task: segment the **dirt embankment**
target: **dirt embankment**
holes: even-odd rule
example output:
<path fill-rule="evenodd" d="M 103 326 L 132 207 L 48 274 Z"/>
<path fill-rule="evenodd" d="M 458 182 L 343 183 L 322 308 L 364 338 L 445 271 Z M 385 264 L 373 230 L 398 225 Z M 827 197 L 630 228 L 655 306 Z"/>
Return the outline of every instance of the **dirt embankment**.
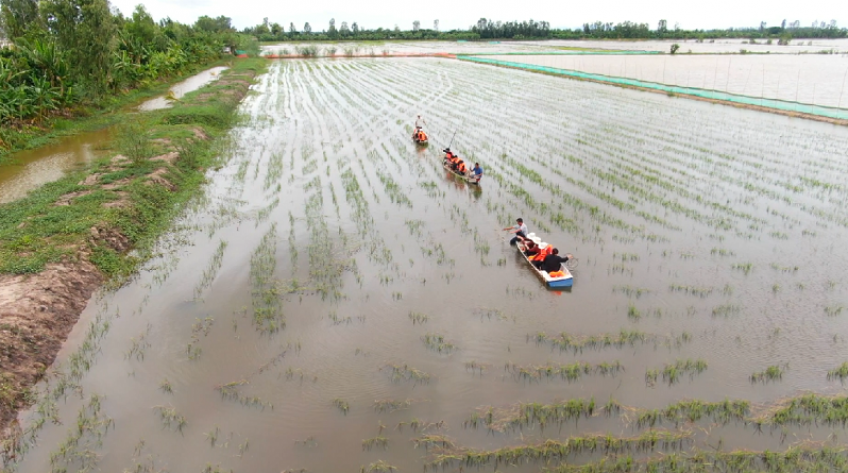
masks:
<path fill-rule="evenodd" d="M 29 198 L 0 206 L 0 212 L 10 216 L 0 220 L 0 260 L 5 273 L 0 270 L 0 440 L 8 435 L 19 410 L 34 403 L 33 387 L 44 375 L 93 294 L 104 282 L 124 269 L 136 267 L 138 260 L 127 255 L 129 250 L 149 243 L 165 229 L 175 207 L 199 190 L 205 168 L 211 162 L 210 137 L 221 136 L 232 122 L 238 103 L 244 97 L 261 66 L 238 67 L 238 62 L 231 72 L 166 111 L 151 115 L 147 130 L 149 155 L 130 158 L 121 155 L 96 163 L 82 174 L 71 176 L 36 191 Z M 52 227 L 46 223 L 64 220 L 68 223 Z"/>

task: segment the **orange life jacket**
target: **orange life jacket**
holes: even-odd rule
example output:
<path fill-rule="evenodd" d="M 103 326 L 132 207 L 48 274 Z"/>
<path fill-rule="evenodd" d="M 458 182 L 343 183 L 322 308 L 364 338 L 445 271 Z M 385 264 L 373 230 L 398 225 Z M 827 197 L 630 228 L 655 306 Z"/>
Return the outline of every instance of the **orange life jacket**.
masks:
<path fill-rule="evenodd" d="M 463 163 L 465 162 L 460 162 L 457 167 L 457 169 L 460 173 L 464 174 L 466 171 L 466 165 Z"/>
<path fill-rule="evenodd" d="M 552 253 L 552 248 L 549 244 L 546 248 L 540 250 L 538 254 L 531 258 L 531 260 L 536 261 L 542 261 L 546 258 L 545 257 Z"/>
<path fill-rule="evenodd" d="M 425 133 L 422 131 L 420 131 L 418 137 L 420 141 L 426 141 L 427 138 Z"/>
<path fill-rule="evenodd" d="M 564 277 L 565 275 L 565 273 L 561 270 L 557 270 L 559 271 L 550 272 L 549 275 L 551 277 Z"/>

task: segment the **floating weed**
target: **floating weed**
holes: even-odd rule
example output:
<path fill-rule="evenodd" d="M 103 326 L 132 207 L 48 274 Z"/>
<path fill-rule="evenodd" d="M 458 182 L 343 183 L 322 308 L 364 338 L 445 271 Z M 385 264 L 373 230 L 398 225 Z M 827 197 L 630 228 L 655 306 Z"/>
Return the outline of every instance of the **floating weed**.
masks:
<path fill-rule="evenodd" d="M 752 383 L 760 382 L 765 383 L 771 381 L 778 381 L 782 379 L 783 372 L 783 368 L 778 365 L 773 365 L 768 367 L 763 371 L 753 373 L 749 378 Z"/>
<path fill-rule="evenodd" d="M 347 414 L 350 408 L 349 404 L 345 401 L 339 398 L 335 398 L 332 402 L 335 407 L 336 407 L 345 415 Z"/>
<path fill-rule="evenodd" d="M 848 378 L 848 362 L 843 362 L 839 367 L 828 371 L 827 378 L 828 380 L 832 380 L 837 379 L 844 384 L 845 379 Z"/>
<path fill-rule="evenodd" d="M 449 354 L 457 350 L 457 347 L 452 343 L 445 340 L 444 336 L 437 334 L 428 333 L 421 337 L 421 338 L 426 347 L 443 354 Z"/>
<path fill-rule="evenodd" d="M 380 435 L 372 438 L 366 439 L 362 441 L 362 449 L 369 451 L 376 447 L 379 447 L 385 450 L 389 449 L 388 448 L 388 438 Z"/>

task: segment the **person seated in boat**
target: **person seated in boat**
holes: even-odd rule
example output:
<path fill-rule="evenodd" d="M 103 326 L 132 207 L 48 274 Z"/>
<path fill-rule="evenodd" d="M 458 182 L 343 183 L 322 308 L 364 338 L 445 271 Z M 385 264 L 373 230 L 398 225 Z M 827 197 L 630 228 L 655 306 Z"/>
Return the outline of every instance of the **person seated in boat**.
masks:
<path fill-rule="evenodd" d="M 550 254 L 545 257 L 543 261 L 537 262 L 534 261 L 534 265 L 539 269 L 551 273 L 561 271 L 561 265 L 569 260 L 573 256 L 567 253 L 564 257 L 559 255 L 559 251 L 557 248 L 553 248 Z"/>
<path fill-rule="evenodd" d="M 426 134 L 423 130 L 419 130 L 419 141 L 424 142 L 428 141 L 427 140 L 427 136 Z"/>
<path fill-rule="evenodd" d="M 451 163 L 455 156 L 450 149 L 451 148 L 447 148 L 442 151 L 445 153 L 443 160 L 446 163 Z"/>
<path fill-rule="evenodd" d="M 464 176 L 467 172 L 467 168 L 464 162 L 460 159 L 457 164 L 456 169 L 456 171 Z"/>
<path fill-rule="evenodd" d="M 483 170 L 480 166 L 479 163 L 475 163 L 473 170 L 472 168 L 472 173 L 475 180 L 475 182 L 479 183 L 483 174 Z"/>
<path fill-rule="evenodd" d="M 539 247 L 533 240 L 527 239 L 524 243 L 525 250 L 524 253 L 528 258 L 534 257 L 534 256 L 539 254 L 541 251 Z"/>
<path fill-rule="evenodd" d="M 516 221 L 516 225 L 504 228 L 503 230 L 509 231 L 510 233 L 514 233 L 514 237 L 510 241 L 510 245 L 515 245 L 519 241 L 526 242 L 529 231 L 522 218 L 518 218 Z"/>

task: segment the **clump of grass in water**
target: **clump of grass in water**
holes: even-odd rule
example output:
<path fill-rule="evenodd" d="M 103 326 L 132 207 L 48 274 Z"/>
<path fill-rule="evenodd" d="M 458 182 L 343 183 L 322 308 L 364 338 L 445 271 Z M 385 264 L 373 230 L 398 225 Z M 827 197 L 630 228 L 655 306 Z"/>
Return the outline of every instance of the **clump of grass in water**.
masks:
<path fill-rule="evenodd" d="M 588 363 L 582 362 L 577 362 L 570 364 L 560 364 L 558 365 L 550 364 L 538 366 L 521 366 L 510 362 L 505 365 L 504 369 L 515 377 L 528 382 L 539 381 L 543 378 L 553 378 L 558 377 L 570 381 L 577 381 L 582 375 L 596 373 L 604 375 L 611 375 L 613 376 L 624 369 L 620 362 L 616 361 L 612 363 L 602 363 L 594 366 Z"/>
<path fill-rule="evenodd" d="M 378 460 L 377 462 L 371 464 L 366 468 L 365 466 L 361 467 L 360 473 L 395 473 L 398 469 L 394 466 L 382 460 Z"/>
<path fill-rule="evenodd" d="M 362 446 L 363 450 L 369 451 L 374 448 L 379 447 L 385 450 L 389 449 L 388 448 L 388 438 L 381 435 L 372 438 L 366 439 L 362 441 Z"/>
<path fill-rule="evenodd" d="M 831 305 L 833 306 L 828 306 L 824 308 L 824 311 L 827 316 L 831 316 L 831 317 L 840 315 L 842 312 L 844 308 L 842 305 Z"/>
<path fill-rule="evenodd" d="M 387 399 L 385 400 L 375 400 L 373 406 L 374 410 L 378 412 L 392 412 L 396 410 L 405 409 L 411 407 L 414 401 L 410 399 L 402 400 L 397 400 Z"/>
<path fill-rule="evenodd" d="M 749 262 L 750 263 L 737 263 L 732 265 L 731 268 L 733 269 L 742 271 L 745 275 L 747 275 L 751 272 L 753 268 L 753 264 Z"/>
<path fill-rule="evenodd" d="M 415 384 L 419 383 L 424 384 L 429 383 L 431 377 L 428 373 L 412 368 L 405 364 L 403 365 L 387 364 L 382 369 L 389 370 L 390 379 L 394 382 L 405 381 L 411 381 Z"/>
<path fill-rule="evenodd" d="M 705 402 L 697 400 L 691 401 L 682 401 L 668 406 L 662 409 L 644 410 L 637 410 L 637 424 L 638 428 L 652 427 L 665 421 L 672 422 L 677 425 L 683 422 L 693 423 L 705 418 L 725 424 L 733 420 L 744 421 L 751 405 L 746 401 Z"/>
<path fill-rule="evenodd" d="M 837 368 L 828 371 L 827 378 L 828 380 L 832 380 L 837 379 L 844 384 L 845 379 L 848 378 L 848 362 L 844 362 Z"/>
<path fill-rule="evenodd" d="M 345 415 L 347 414 L 350 408 L 349 404 L 345 401 L 339 398 L 337 398 L 332 401 L 334 406 L 336 407 Z"/>
<path fill-rule="evenodd" d="M 167 379 L 163 379 L 160 383 L 160 388 L 163 392 L 168 393 L 173 393 L 173 389 L 171 384 L 169 380 L 166 378 Z"/>
<path fill-rule="evenodd" d="M 561 424 L 573 420 L 577 422 L 581 418 L 588 418 L 594 414 L 596 407 L 594 397 L 588 400 L 579 398 L 552 404 L 528 403 L 522 403 L 503 409 L 495 409 L 491 407 L 481 409 L 483 416 L 478 412 L 473 413 L 471 417 L 463 423 L 464 427 L 477 428 L 482 425 L 493 431 L 503 432 L 507 430 L 520 429 L 537 424 L 543 429 L 550 423 Z"/>
<path fill-rule="evenodd" d="M 435 334 L 428 333 L 421 337 L 421 338 L 427 348 L 438 352 L 440 353 L 449 354 L 459 349 L 452 343 L 445 340 L 444 336 Z"/>
<path fill-rule="evenodd" d="M 182 432 L 183 429 L 187 424 L 185 417 L 178 413 L 178 411 L 172 406 L 162 406 L 160 405 L 153 408 L 159 415 L 162 422 L 165 427 L 170 429 L 173 426 L 177 431 Z"/>
<path fill-rule="evenodd" d="M 429 430 L 437 430 L 441 429 L 444 425 L 444 421 L 434 422 L 425 422 L 413 417 L 409 422 L 399 422 L 397 426 L 397 430 L 402 432 L 404 427 L 409 427 L 412 431 L 417 432 L 421 432 Z"/>
<path fill-rule="evenodd" d="M 658 370 L 647 370 L 645 377 L 647 384 L 652 385 L 656 382 L 661 373 L 662 379 L 671 385 L 679 381 L 681 376 L 685 374 L 689 374 L 691 378 L 707 369 L 707 364 L 705 360 L 701 359 L 696 360 L 686 359 L 684 360 L 677 360 L 672 364 L 666 364 L 661 372 Z"/>
<path fill-rule="evenodd" d="M 410 311 L 408 316 L 414 325 L 426 323 L 429 319 L 426 314 Z"/>
<path fill-rule="evenodd" d="M 491 451 L 485 451 L 457 448 L 442 449 L 436 446 L 432 447 L 436 451 L 426 467 L 445 469 L 457 465 L 482 467 L 492 464 L 496 470 L 500 465 L 515 465 L 531 462 L 562 462 L 572 456 L 590 452 L 602 452 L 608 454 L 617 454 L 634 451 L 649 452 L 655 449 L 670 450 L 680 450 L 693 442 L 693 434 L 689 432 L 675 432 L 651 430 L 634 437 L 615 437 L 610 434 L 575 437 L 571 437 L 561 441 L 550 439 L 538 444 L 506 447 Z"/>
<path fill-rule="evenodd" d="M 532 339 L 538 344 L 546 343 L 562 351 L 571 351 L 575 353 L 581 353 L 585 348 L 589 348 L 598 350 L 610 347 L 621 349 L 625 346 L 633 346 L 637 343 L 653 343 L 657 345 L 664 343 L 678 347 L 691 341 L 691 336 L 687 331 L 676 337 L 670 337 L 644 333 L 644 332 L 622 329 L 618 334 L 606 334 L 586 336 L 577 336 L 564 332 L 555 336 L 547 336 L 544 332 L 540 332 L 535 335 L 528 334 L 526 338 L 528 342 Z"/>
<path fill-rule="evenodd" d="M 763 371 L 753 373 L 750 377 L 750 381 L 753 383 L 760 382 L 765 383 L 771 381 L 777 381 L 782 379 L 783 369 L 778 365 L 773 365 L 768 367 Z"/>

